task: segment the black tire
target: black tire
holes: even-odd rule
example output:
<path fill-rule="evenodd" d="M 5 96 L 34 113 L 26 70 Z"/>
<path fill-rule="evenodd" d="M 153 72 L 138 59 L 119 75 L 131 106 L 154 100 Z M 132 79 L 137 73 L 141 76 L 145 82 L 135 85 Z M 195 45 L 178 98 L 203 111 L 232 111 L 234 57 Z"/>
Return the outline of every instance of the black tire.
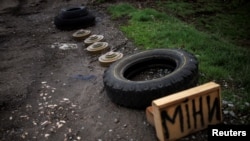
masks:
<path fill-rule="evenodd" d="M 148 106 L 150 106 L 153 100 L 173 93 L 193 87 L 197 85 L 198 79 L 198 61 L 196 57 L 190 53 L 180 49 L 156 49 L 142 52 L 129 56 L 118 61 L 113 64 L 104 72 L 103 81 L 105 89 L 109 98 L 116 104 L 130 108 L 139 109 L 144 109 Z M 144 81 L 135 81 L 131 80 L 132 76 L 141 71 L 147 69 L 154 67 L 166 67 L 173 70 L 172 72 L 162 77 L 155 79 Z"/>
<path fill-rule="evenodd" d="M 76 18 L 88 15 L 89 12 L 88 12 L 87 8 L 83 6 L 78 6 L 80 7 L 75 7 L 65 8 L 61 9 L 60 16 L 61 14 L 61 18 L 65 19 L 69 19 Z"/>
<path fill-rule="evenodd" d="M 80 17 L 69 19 L 65 19 L 60 15 L 56 16 L 54 20 L 54 23 L 57 28 L 63 30 L 70 30 L 83 28 L 87 28 L 87 27 L 95 25 L 95 17 L 93 15 L 89 14 L 88 15 Z"/>

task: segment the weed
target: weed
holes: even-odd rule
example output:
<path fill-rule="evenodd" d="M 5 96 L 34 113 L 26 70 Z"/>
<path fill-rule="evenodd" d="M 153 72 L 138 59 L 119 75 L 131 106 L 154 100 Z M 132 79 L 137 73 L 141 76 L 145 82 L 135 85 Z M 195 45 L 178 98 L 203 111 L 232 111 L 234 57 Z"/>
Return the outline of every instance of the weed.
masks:
<path fill-rule="evenodd" d="M 134 7 L 127 3 L 122 3 L 122 4 L 110 6 L 107 10 L 108 10 L 108 12 L 112 13 L 112 17 L 113 19 L 124 16 L 128 16 L 135 11 L 137 10 L 134 8 Z"/>
<path fill-rule="evenodd" d="M 233 93 L 237 93 L 237 95 L 241 95 L 242 102 L 246 101 L 250 101 L 249 93 L 250 89 L 250 63 L 249 50 L 240 47 L 232 41 L 240 37 L 247 39 L 248 37 L 246 32 L 249 30 L 249 22 L 246 21 L 235 26 L 237 20 L 242 21 L 240 19 L 243 15 L 223 15 L 220 3 L 208 3 L 206 7 L 199 7 L 200 5 L 182 2 L 175 2 L 167 1 L 167 3 L 162 3 L 159 9 L 165 12 L 160 12 L 154 9 L 147 8 L 143 9 L 137 9 L 128 4 L 123 4 L 109 7 L 109 11 L 115 19 L 125 16 L 129 16 L 128 23 L 120 26 L 121 30 L 138 46 L 142 49 L 165 48 L 182 48 L 196 55 L 199 61 L 199 68 L 201 76 L 199 82 L 200 83 L 204 83 L 210 81 L 215 81 L 221 84 L 222 88 L 227 90 L 225 92 L 229 98 Z M 189 24 L 190 20 L 186 23 L 182 22 L 183 18 L 195 16 L 196 13 L 200 14 L 194 22 L 200 23 L 204 22 L 206 24 L 201 28 L 204 30 L 198 30 L 199 24 Z M 181 20 L 174 18 L 173 13 L 182 17 Z M 222 84 L 225 83 L 230 83 L 231 87 L 227 87 Z M 166 14 L 165 11 L 171 11 L 170 14 Z M 204 5 L 206 1 L 202 1 Z M 195 6 L 196 10 L 192 10 Z M 212 18 L 210 15 L 216 16 Z M 242 29 L 238 29 L 241 25 Z M 227 9 L 232 7 L 227 6 Z M 207 19 L 203 17 L 209 17 Z"/>

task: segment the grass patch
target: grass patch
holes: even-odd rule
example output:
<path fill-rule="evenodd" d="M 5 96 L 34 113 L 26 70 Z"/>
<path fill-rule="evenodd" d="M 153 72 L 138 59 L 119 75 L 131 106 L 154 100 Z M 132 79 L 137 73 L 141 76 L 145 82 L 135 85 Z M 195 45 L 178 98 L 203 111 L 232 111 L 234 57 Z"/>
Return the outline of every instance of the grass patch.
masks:
<path fill-rule="evenodd" d="M 194 25 L 199 29 L 216 35 L 226 39 L 226 40 L 237 44 L 244 45 L 244 41 L 249 41 L 250 33 L 250 20 L 248 20 L 250 16 L 250 3 L 246 1 L 233 0 L 231 1 L 223 1 L 213 0 L 209 1 L 201 0 L 195 3 L 180 1 L 164 1 L 158 2 L 157 6 L 158 6 L 160 11 L 167 12 L 172 14 Z M 249 46 L 249 42 L 248 44 L 245 46 Z"/>
<path fill-rule="evenodd" d="M 157 10 L 148 8 L 142 9 L 138 9 L 126 3 L 121 4 L 109 7 L 108 10 L 115 19 L 121 19 L 125 17 L 129 17 L 127 24 L 121 25 L 120 28 L 136 45 L 142 49 L 167 48 L 182 48 L 196 55 L 199 61 L 200 77 L 199 84 L 211 81 L 215 81 L 221 85 L 223 89 L 227 89 L 222 96 L 231 97 L 226 95 L 238 94 L 241 98 L 242 102 L 250 102 L 250 97 L 248 92 L 250 91 L 250 82 L 248 78 L 250 78 L 250 63 L 249 50 L 239 47 L 232 43 L 230 39 L 237 34 L 236 30 L 232 30 L 233 34 L 224 38 L 226 32 L 222 32 L 219 27 L 225 26 L 222 24 L 218 26 L 218 31 L 206 32 L 208 31 L 200 31 L 193 25 L 185 23 L 171 15 L 163 12 L 158 12 Z M 173 3 L 167 7 L 174 11 L 180 11 L 184 12 L 179 14 L 183 16 L 196 12 L 191 10 L 192 4 L 183 2 L 179 4 Z M 205 11 L 219 11 L 219 8 L 208 7 Z M 214 34 L 217 32 L 220 32 L 224 34 Z M 187 9 L 187 11 L 183 11 L 183 9 Z M 227 84 L 227 87 L 224 85 Z M 163 8 L 164 4 L 162 4 Z"/>
<path fill-rule="evenodd" d="M 112 13 L 112 18 L 114 19 L 125 16 L 130 16 L 130 13 L 132 13 L 136 11 L 136 8 L 127 3 L 122 3 L 124 4 L 110 6 L 108 9 L 109 12 Z"/>

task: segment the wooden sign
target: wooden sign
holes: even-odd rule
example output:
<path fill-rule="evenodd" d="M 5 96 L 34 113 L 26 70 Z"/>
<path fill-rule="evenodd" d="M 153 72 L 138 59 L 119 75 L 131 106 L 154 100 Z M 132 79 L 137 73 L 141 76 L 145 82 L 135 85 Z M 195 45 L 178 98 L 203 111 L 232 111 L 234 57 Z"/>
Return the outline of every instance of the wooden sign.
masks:
<path fill-rule="evenodd" d="M 208 127 L 208 125 L 212 125 L 217 124 L 222 122 L 221 97 L 221 90 L 219 85 L 213 82 L 211 82 L 189 89 L 155 100 L 152 102 L 152 106 L 148 107 L 146 111 L 147 120 L 155 127 L 158 139 L 161 141 L 167 141 L 176 140 L 187 135 L 204 129 Z"/>

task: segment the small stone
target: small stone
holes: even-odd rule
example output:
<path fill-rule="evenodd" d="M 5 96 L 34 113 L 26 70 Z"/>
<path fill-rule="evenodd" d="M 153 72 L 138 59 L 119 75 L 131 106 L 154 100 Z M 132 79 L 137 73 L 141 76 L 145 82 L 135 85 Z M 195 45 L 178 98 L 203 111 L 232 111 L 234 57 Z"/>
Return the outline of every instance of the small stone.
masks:
<path fill-rule="evenodd" d="M 116 117 L 114 120 L 115 123 L 119 123 L 119 121 Z"/>
<path fill-rule="evenodd" d="M 57 127 L 58 128 L 60 128 L 64 125 L 58 122 L 56 123 Z"/>
<path fill-rule="evenodd" d="M 63 98 L 64 101 L 69 101 L 69 99 L 67 98 Z"/>
<path fill-rule="evenodd" d="M 245 105 L 249 107 L 250 105 L 250 103 L 246 102 L 245 101 Z"/>
<path fill-rule="evenodd" d="M 229 103 L 228 106 L 230 107 L 234 107 L 234 104 Z"/>
<path fill-rule="evenodd" d="M 20 118 L 30 118 L 26 115 L 21 115 Z"/>
<path fill-rule="evenodd" d="M 236 116 L 234 112 L 232 111 L 230 111 L 229 114 L 234 117 Z"/>
<path fill-rule="evenodd" d="M 73 104 L 70 106 L 74 107 L 78 106 Z"/>
<path fill-rule="evenodd" d="M 58 105 L 55 104 L 53 105 L 48 105 L 48 108 L 52 108 L 52 109 L 56 107 Z"/>
<path fill-rule="evenodd" d="M 230 112 L 226 110 L 223 111 L 224 114 L 228 114 Z"/>
<path fill-rule="evenodd" d="M 46 126 L 51 122 L 47 121 L 43 121 L 45 122 L 41 123 L 42 126 Z"/>
<path fill-rule="evenodd" d="M 33 123 L 32 121 L 33 125 L 37 125 L 37 124 L 34 120 Z"/>
<path fill-rule="evenodd" d="M 26 108 L 32 108 L 32 107 L 29 103 L 28 105 L 27 103 Z"/>
<path fill-rule="evenodd" d="M 62 123 L 66 123 L 66 121 L 62 120 L 59 121 Z"/>

